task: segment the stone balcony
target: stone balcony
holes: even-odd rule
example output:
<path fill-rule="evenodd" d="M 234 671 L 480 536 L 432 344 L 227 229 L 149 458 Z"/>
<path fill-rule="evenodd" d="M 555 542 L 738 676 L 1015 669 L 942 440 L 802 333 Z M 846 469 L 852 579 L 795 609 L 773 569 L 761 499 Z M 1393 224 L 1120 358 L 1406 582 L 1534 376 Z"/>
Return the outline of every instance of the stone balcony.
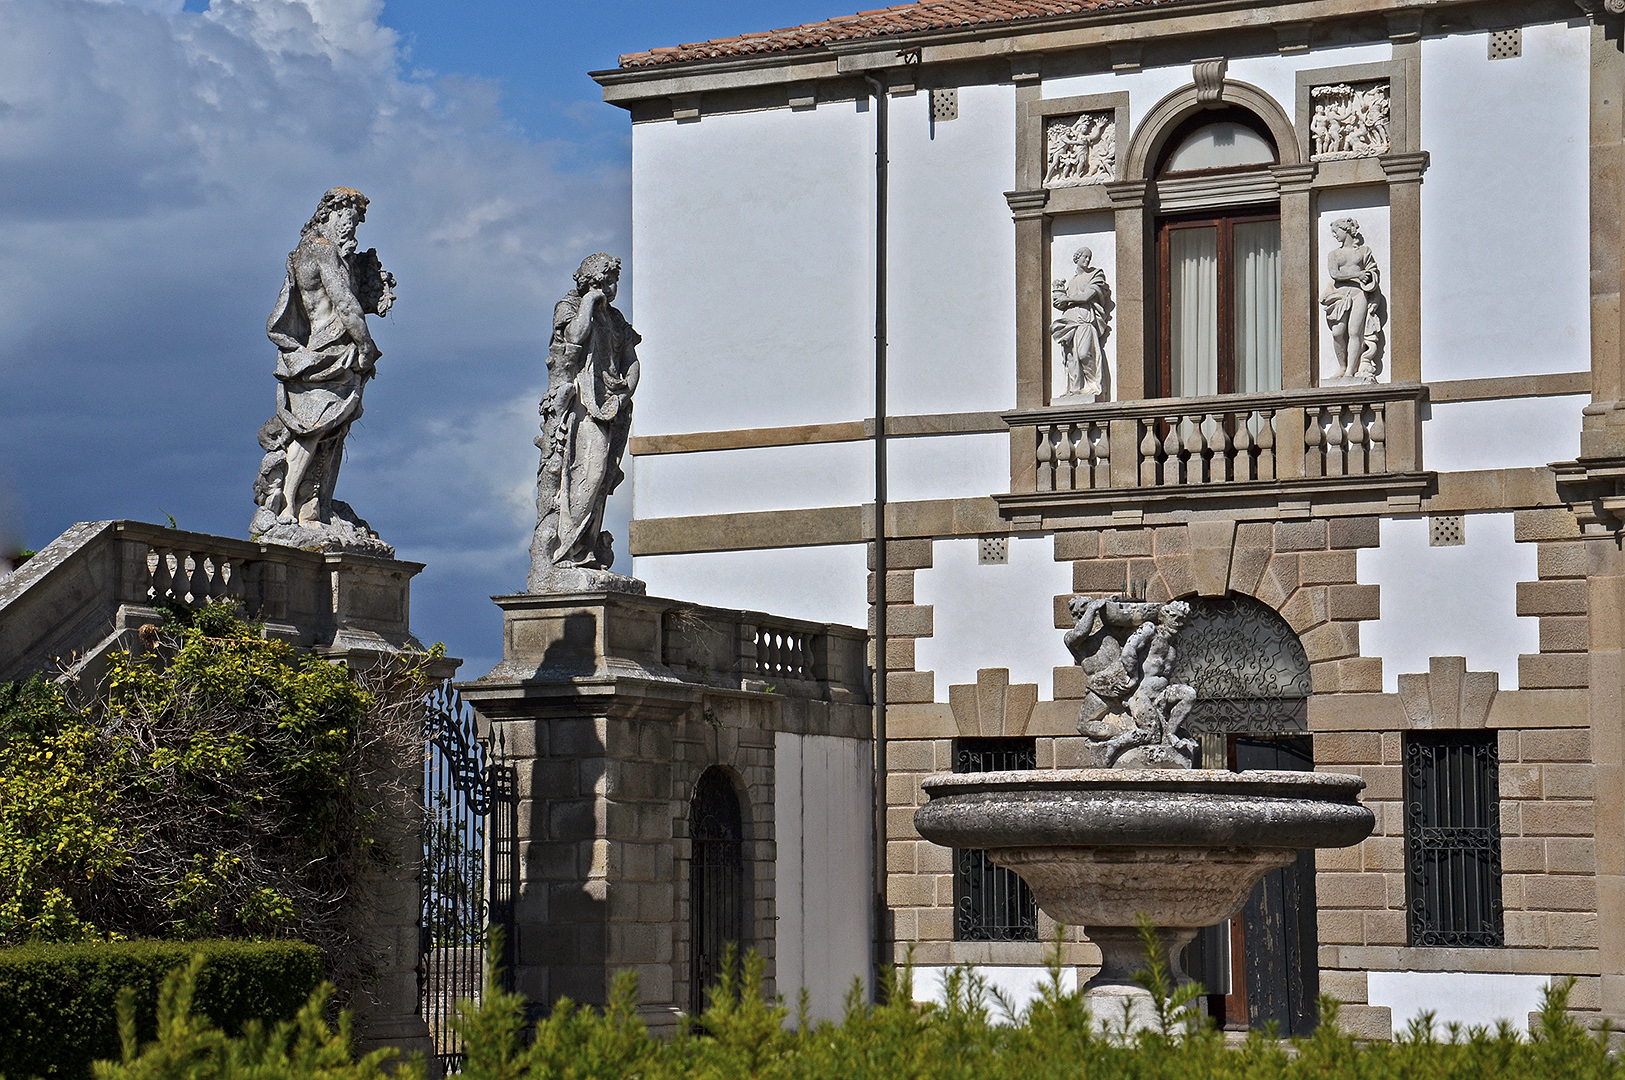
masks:
<path fill-rule="evenodd" d="M 1004 515 L 1018 517 L 1172 510 L 1199 500 L 1203 506 L 1341 501 L 1379 502 L 1392 512 L 1416 512 L 1432 477 L 1423 470 L 1420 434 L 1428 388 L 1421 383 L 1322 387 L 1255 394 L 1060 405 L 1003 413 L 1012 435 L 1012 480 L 1010 494 L 995 495 Z"/>

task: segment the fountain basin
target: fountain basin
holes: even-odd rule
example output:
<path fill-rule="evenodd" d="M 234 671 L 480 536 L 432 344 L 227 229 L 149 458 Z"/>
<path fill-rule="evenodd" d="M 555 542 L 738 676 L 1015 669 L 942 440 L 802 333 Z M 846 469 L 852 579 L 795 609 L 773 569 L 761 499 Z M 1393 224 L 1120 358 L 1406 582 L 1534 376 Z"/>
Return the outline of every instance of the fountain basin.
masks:
<path fill-rule="evenodd" d="M 1202 928 L 1236 915 L 1264 875 L 1293 861 L 1299 849 L 1353 846 L 1374 829 L 1375 815 L 1357 801 L 1365 780 L 1353 775 L 1276 771 L 1084 769 L 934 774 L 921 783 L 931 800 L 915 813 L 915 826 L 922 838 L 947 847 L 985 849 L 994 863 L 1015 870 L 1032 889 L 1040 907 L 1058 922 L 1081 927 L 1103 952 L 1102 969 L 1087 986 L 1094 993 L 1141 995 L 1132 978 L 1145 960 L 1135 921 L 1142 914 L 1151 918 L 1176 973 L 1180 949 Z"/>

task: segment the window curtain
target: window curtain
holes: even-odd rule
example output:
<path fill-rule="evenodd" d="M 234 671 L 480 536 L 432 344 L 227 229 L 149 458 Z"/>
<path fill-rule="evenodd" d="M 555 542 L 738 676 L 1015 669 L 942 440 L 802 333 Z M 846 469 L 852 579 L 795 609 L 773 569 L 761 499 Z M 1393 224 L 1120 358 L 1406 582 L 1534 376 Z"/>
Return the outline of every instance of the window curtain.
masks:
<path fill-rule="evenodd" d="M 1236 392 L 1249 393 L 1279 390 L 1282 386 L 1281 333 L 1281 262 L 1279 221 L 1236 222 L 1233 233 L 1236 378 Z"/>
<path fill-rule="evenodd" d="M 1183 397 L 1218 394 L 1217 375 L 1218 346 L 1217 325 L 1217 228 L 1174 228 L 1168 232 L 1171 294 L 1170 331 L 1170 352 L 1171 395 Z"/>

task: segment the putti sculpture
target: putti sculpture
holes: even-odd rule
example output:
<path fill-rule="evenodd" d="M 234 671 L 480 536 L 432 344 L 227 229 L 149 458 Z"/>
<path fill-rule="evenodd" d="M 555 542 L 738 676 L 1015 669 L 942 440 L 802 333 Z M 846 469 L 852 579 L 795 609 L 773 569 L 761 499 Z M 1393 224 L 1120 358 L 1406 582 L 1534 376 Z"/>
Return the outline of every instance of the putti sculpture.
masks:
<path fill-rule="evenodd" d="M 1133 976 L 1147 965 L 1136 919 L 1150 918 L 1170 968 L 1183 980 L 1180 953 L 1200 929 L 1236 916 L 1265 874 L 1293 862 L 1299 849 L 1351 846 L 1371 834 L 1376 818 L 1357 798 L 1365 783 L 1359 776 L 1309 772 L 1192 769 L 1197 745 L 1184 727 L 1197 691 L 1172 681 L 1175 641 L 1191 611 L 1185 602 L 1150 603 L 1121 597 L 1075 598 L 1068 604 L 1075 623 L 1064 640 L 1089 679 L 1079 727 L 1091 744 L 1095 768 L 932 775 L 921 783 L 931 800 L 914 817 L 923 838 L 951 848 L 986 850 L 994 863 L 1016 871 L 1032 889 L 1041 908 L 1058 922 L 1082 928 L 1102 953 L 1101 968 L 1084 986 L 1085 1000 L 1097 1021 L 1137 1029 L 1155 1026 L 1155 1006 Z"/>
<path fill-rule="evenodd" d="M 276 412 L 260 429 L 259 440 L 265 452 L 254 486 L 257 508 L 250 525 L 251 536 L 260 541 L 313 550 L 343 550 L 391 558 L 395 550 L 346 504 L 333 498 L 349 427 L 362 415 L 362 394 L 381 354 L 369 331 L 365 315 L 386 316 L 394 301 L 394 276 L 382 268 L 375 249 L 357 251 L 356 230 L 364 218 L 369 199 L 354 189 L 337 186 L 324 194 L 287 260 L 286 278 L 266 330 L 278 350 Z"/>
<path fill-rule="evenodd" d="M 599 252 L 585 258 L 574 275 L 574 286 L 555 307 L 548 358 L 548 388 L 539 408 L 543 426 L 536 443 L 541 452 L 536 495 L 538 521 L 531 548 L 529 592 L 542 593 L 603 590 L 643 594 L 645 583 L 613 572 L 613 535 L 603 528 L 607 499 L 625 477 L 621 467 L 632 417 L 632 399 L 642 371 L 635 349 L 642 339 L 614 304 L 621 271 L 620 259 Z"/>

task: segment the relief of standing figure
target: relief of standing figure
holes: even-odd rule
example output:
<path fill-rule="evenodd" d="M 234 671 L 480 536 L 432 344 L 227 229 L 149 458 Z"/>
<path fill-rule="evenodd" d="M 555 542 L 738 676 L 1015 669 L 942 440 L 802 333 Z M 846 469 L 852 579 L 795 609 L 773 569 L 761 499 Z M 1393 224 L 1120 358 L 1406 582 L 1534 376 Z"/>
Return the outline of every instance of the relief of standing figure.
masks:
<path fill-rule="evenodd" d="M 382 269 L 375 249 L 357 252 L 356 228 L 365 218 L 368 199 L 354 188 L 336 187 L 325 193 L 287 260 L 286 280 L 267 324 L 268 337 L 278 347 L 276 413 L 260 430 L 260 444 L 266 452 L 255 485 L 257 509 L 249 531 L 258 540 L 309 549 L 346 550 L 393 558 L 393 549 L 345 504 L 333 498 L 347 434 L 362 412 L 362 394 L 381 354 L 372 337 L 365 315 L 386 316 L 394 301 L 394 276 Z"/>
<path fill-rule="evenodd" d="M 1106 368 L 1103 347 L 1110 332 L 1111 295 L 1104 272 L 1092 266 L 1092 251 L 1084 246 L 1074 256 L 1076 272 L 1071 279 L 1055 279 L 1052 288 L 1052 306 L 1062 314 L 1051 323 L 1050 334 L 1061 353 L 1067 382 L 1063 398 L 1091 402 L 1103 395 Z"/>
<path fill-rule="evenodd" d="M 632 397 L 641 376 L 636 347 L 642 339 L 612 302 L 617 294 L 621 266 L 620 259 L 601 253 L 587 257 L 574 274 L 575 286 L 555 307 L 548 359 L 548 388 L 541 404 L 542 432 L 536 442 L 541 451 L 537 491 L 538 522 L 532 546 L 529 590 L 535 593 L 598 590 L 643 593 L 643 582 L 609 572 L 614 560 L 611 534 L 603 528 L 607 499 L 625 477 L 620 464 L 626 447 L 632 415 Z"/>
<path fill-rule="evenodd" d="M 1375 383 L 1379 372 L 1382 347 L 1383 296 L 1380 290 L 1380 272 L 1373 254 L 1365 243 L 1357 221 L 1352 218 L 1341 218 L 1331 222 L 1330 229 L 1339 246 L 1328 252 L 1327 265 L 1330 282 L 1321 300 L 1339 368 L 1337 379 L 1353 382 Z"/>

